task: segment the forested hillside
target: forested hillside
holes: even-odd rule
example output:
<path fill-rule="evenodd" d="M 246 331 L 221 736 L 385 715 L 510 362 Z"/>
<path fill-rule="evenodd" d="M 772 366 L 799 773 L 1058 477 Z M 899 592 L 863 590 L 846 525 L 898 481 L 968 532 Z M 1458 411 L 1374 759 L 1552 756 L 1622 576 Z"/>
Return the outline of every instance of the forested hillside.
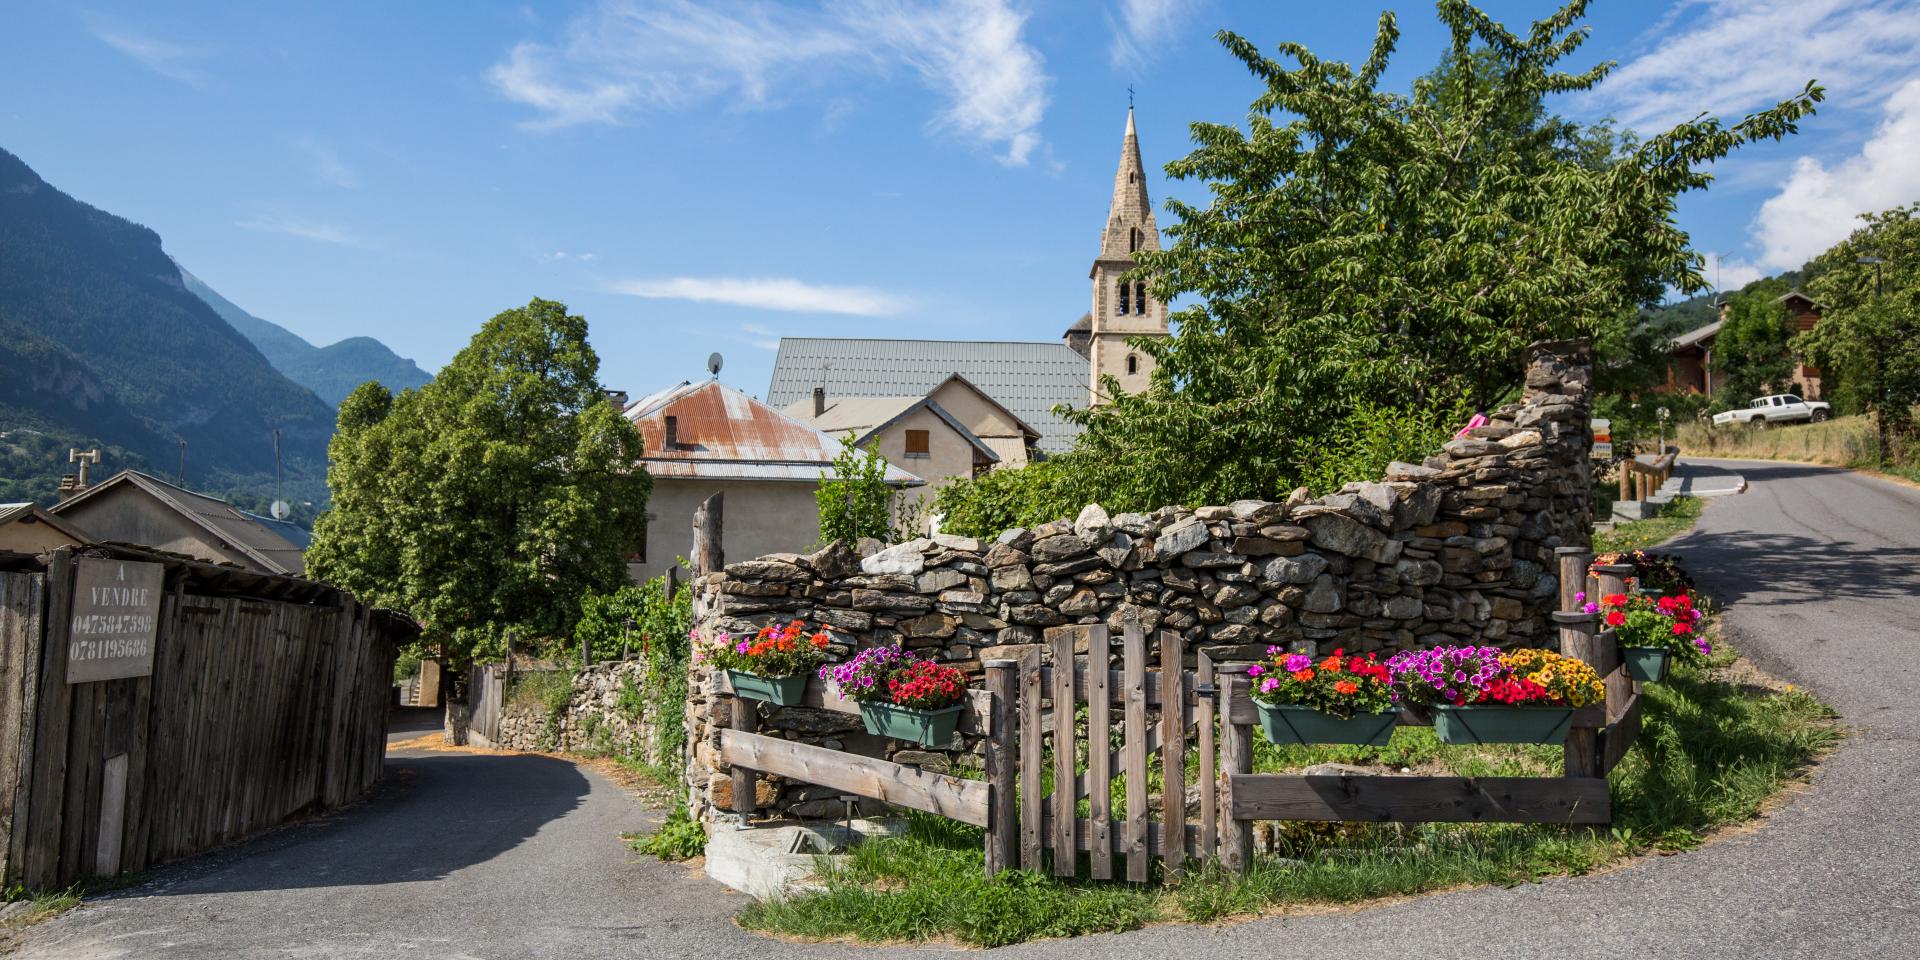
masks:
<path fill-rule="evenodd" d="M 145 464 L 168 476 L 177 471 L 182 439 L 186 442 L 186 481 L 209 492 L 270 494 L 274 487 L 273 431 L 280 430 L 288 495 L 295 499 L 321 499 L 326 447 L 334 422 L 333 407 L 274 368 L 254 345 L 187 289 L 156 232 L 75 200 L 48 184 L 16 156 L 0 148 L 0 435 L 0 497 L 46 499 L 66 467 L 66 446 L 99 444 L 107 455 L 98 475 Z"/>

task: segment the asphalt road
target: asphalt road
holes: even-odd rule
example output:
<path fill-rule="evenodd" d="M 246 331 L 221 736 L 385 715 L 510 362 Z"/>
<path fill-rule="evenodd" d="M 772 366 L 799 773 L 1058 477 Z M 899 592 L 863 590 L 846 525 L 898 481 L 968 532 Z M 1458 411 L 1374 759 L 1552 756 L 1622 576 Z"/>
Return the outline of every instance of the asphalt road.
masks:
<path fill-rule="evenodd" d="M 1817 466 L 1739 463 L 1750 492 L 1710 501 L 1696 530 L 1673 545 L 1727 609 L 1726 625 L 1736 643 L 1770 672 L 1806 686 L 1838 708 L 1857 732 L 1820 770 L 1813 789 L 1799 793 L 1759 829 L 1680 856 L 1657 858 L 1604 875 L 1502 889 L 1470 890 L 1336 915 L 1269 919 L 1216 927 L 1168 926 L 1132 933 L 1032 944 L 1000 951 L 1011 957 L 1266 960 L 1273 957 L 1564 960 L 1575 958 L 1920 958 L 1920 686 L 1914 667 L 1920 643 L 1920 491 Z M 788 958 L 952 952 L 789 944 L 745 934 L 729 921 L 744 899 L 683 870 L 628 853 L 615 837 L 657 818 L 592 773 L 548 758 L 401 753 L 389 758 L 390 776 L 364 805 L 163 870 L 146 884 L 94 901 L 35 930 L 20 955 L 26 958 L 594 958 Z"/>

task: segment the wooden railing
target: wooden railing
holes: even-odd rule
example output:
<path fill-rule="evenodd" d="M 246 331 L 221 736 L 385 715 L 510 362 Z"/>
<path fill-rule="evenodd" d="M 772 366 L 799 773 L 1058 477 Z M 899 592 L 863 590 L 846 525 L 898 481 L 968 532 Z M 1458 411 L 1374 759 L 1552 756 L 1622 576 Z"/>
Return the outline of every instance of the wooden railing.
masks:
<path fill-rule="evenodd" d="M 753 733 L 758 714 L 749 702 L 734 698 L 731 726 L 720 734 L 720 755 L 732 767 L 734 810 L 753 812 L 755 771 L 813 783 L 984 826 L 988 874 L 1012 867 L 1075 876 L 1083 852 L 1090 877 L 1109 880 L 1123 868 L 1128 881 L 1147 881 L 1156 857 L 1172 877 L 1196 862 L 1215 860 L 1240 871 L 1251 863 L 1253 824 L 1265 820 L 1605 824 L 1612 818 L 1606 775 L 1621 759 L 1640 730 L 1641 698 L 1624 667 L 1612 631 L 1596 631 L 1596 617 L 1579 611 L 1578 594 L 1624 593 L 1630 566 L 1589 567 L 1585 549 L 1558 550 L 1562 612 L 1554 614 L 1562 652 L 1591 664 L 1607 683 L 1606 704 L 1574 711 L 1561 777 L 1333 776 L 1253 773 L 1253 735 L 1258 718 L 1245 663 L 1215 663 L 1201 650 L 1188 670 L 1185 641 L 1172 631 L 1157 634 L 1157 670 L 1144 631 L 1135 623 L 1121 631 L 1117 665 L 1109 628 L 1098 624 L 1048 629 L 1048 664 L 1037 644 L 1018 659 L 986 660 L 986 689 L 972 692 L 960 731 L 985 738 L 985 781 L 970 780 Z M 803 705 L 847 714 L 858 710 L 817 679 L 808 685 Z M 1189 751 L 1196 751 L 1198 806 L 1189 818 L 1185 783 Z M 1397 717 L 1402 726 L 1429 725 L 1431 719 L 1408 709 Z"/>
<path fill-rule="evenodd" d="M 1672 475 L 1678 453 L 1669 449 L 1650 464 L 1630 458 L 1620 461 L 1618 499 L 1622 501 L 1634 501 L 1643 500 L 1659 490 Z"/>

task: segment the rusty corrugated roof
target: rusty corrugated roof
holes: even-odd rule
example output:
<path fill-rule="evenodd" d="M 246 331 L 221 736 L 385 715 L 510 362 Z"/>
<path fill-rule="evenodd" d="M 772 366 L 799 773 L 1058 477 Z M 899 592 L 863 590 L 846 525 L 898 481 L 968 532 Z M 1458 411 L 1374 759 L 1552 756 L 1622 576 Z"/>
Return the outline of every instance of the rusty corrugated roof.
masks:
<path fill-rule="evenodd" d="M 656 478 L 755 479 L 815 482 L 832 472 L 832 462 L 842 449 L 840 441 L 722 383 L 710 381 L 697 384 L 685 383 L 656 392 L 628 406 L 624 414 L 640 429 L 644 442 L 643 466 Z M 924 485 L 921 479 L 890 464 L 885 475 L 888 483 L 903 487 Z M 666 418 L 673 417 L 677 442 L 670 448 L 666 443 Z"/>

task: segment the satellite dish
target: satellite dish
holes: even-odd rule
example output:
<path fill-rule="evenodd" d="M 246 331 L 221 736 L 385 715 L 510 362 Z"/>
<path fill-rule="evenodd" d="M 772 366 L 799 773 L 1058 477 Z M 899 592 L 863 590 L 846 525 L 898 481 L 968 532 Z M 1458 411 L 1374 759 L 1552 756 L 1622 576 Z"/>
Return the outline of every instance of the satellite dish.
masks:
<path fill-rule="evenodd" d="M 291 506 L 287 501 L 277 499 L 270 505 L 270 514 L 273 519 L 283 521 L 287 519 L 291 512 Z"/>
<path fill-rule="evenodd" d="M 707 368 L 710 374 L 716 378 L 721 370 L 723 363 L 723 358 L 721 354 L 717 352 L 710 353 L 707 363 Z"/>

